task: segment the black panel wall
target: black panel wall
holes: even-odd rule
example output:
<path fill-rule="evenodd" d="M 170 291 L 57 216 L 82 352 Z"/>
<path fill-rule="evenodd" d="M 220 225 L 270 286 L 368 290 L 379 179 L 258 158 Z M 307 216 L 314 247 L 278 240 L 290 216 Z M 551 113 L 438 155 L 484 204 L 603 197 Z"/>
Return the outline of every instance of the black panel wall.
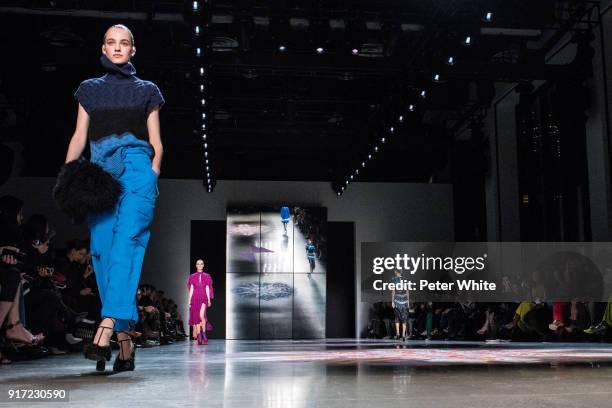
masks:
<path fill-rule="evenodd" d="M 356 283 L 355 276 L 355 235 L 353 222 L 328 222 L 328 253 L 327 280 L 326 327 L 326 338 L 355 338 L 356 309 L 355 300 L 355 287 Z"/>
<path fill-rule="evenodd" d="M 209 338 L 216 339 L 225 339 L 226 291 L 225 281 L 226 269 L 226 221 L 201 221 L 191 220 L 191 237 L 190 260 L 191 269 L 189 273 L 195 271 L 195 261 L 201 257 L 205 263 L 205 271 L 210 274 L 213 280 L 214 295 L 215 295 L 212 306 L 208 311 L 208 318 L 213 326 L 213 331 L 209 333 Z M 185 316 L 185 325 L 188 321 L 188 316 Z M 188 276 L 185 276 L 186 283 Z"/>

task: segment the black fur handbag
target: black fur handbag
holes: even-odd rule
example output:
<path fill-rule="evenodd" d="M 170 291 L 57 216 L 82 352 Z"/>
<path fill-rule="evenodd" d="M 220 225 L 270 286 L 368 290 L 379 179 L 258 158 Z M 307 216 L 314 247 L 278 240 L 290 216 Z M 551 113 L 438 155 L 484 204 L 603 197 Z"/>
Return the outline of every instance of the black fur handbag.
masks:
<path fill-rule="evenodd" d="M 112 175 L 105 171 L 98 165 L 82 158 L 66 163 L 60 170 L 53 191 L 53 197 L 60 210 L 65 213 L 77 223 L 83 223 L 88 216 L 98 215 L 113 210 L 117 203 L 122 192 L 122 186 Z"/>

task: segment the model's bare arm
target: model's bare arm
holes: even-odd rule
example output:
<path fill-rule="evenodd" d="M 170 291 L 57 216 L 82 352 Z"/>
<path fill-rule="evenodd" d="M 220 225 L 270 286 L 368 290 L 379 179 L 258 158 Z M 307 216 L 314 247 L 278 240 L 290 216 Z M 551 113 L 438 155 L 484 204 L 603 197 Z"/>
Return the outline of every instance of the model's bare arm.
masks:
<path fill-rule="evenodd" d="M 154 156 L 152 162 L 152 166 L 155 172 L 159 175 L 160 173 L 162 159 L 163 153 L 163 146 L 161 140 L 159 117 L 159 108 L 155 108 L 149 113 L 147 117 L 147 126 L 149 138 L 149 141 L 152 146 L 154 150 Z"/>
<path fill-rule="evenodd" d="M 193 294 L 194 288 L 194 286 L 192 285 L 190 285 L 189 292 L 189 300 L 188 304 L 191 304 L 191 299 Z"/>
<path fill-rule="evenodd" d="M 87 143 L 87 135 L 89 123 L 89 115 L 79 102 L 78 107 L 78 111 L 76 125 L 74 133 L 70 141 L 65 161 L 65 163 L 78 159 L 81 155 Z"/>

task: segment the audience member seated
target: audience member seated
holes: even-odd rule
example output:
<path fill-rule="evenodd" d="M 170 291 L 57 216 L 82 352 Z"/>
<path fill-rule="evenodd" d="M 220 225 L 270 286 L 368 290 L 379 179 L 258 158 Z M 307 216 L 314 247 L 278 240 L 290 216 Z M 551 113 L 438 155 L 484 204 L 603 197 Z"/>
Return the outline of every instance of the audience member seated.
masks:
<path fill-rule="evenodd" d="M 517 307 L 512 321 L 503 326 L 503 328 L 511 340 L 518 341 L 534 340 L 537 339 L 544 340 L 548 334 L 546 330 L 546 313 L 545 306 L 539 302 L 521 302 Z M 541 311 L 545 312 L 543 316 L 539 312 Z"/>
<path fill-rule="evenodd" d="M 95 276 L 95 272 L 91 263 L 91 258 L 88 249 L 88 242 L 75 239 L 68 242 L 66 246 L 66 253 L 62 260 L 58 262 L 59 271 L 66 277 L 66 287 L 62 292 L 65 303 L 77 310 L 87 312 L 87 318 L 96 321 L 100 321 L 101 302 L 97 292 L 97 285 Z"/>
<path fill-rule="evenodd" d="M 159 310 L 155 307 L 151 296 L 156 287 L 146 284 L 142 284 L 137 293 L 137 305 L 139 313 L 139 320 L 135 329 L 143 334 L 137 344 L 144 346 L 159 345 L 160 325 Z"/>
<path fill-rule="evenodd" d="M 611 294 L 607 304 L 603 316 L 601 320 L 597 325 L 589 327 L 589 328 L 583 331 L 590 336 L 595 335 L 599 335 L 604 336 L 611 332 L 612 324 L 612 296 Z"/>
<path fill-rule="evenodd" d="M 73 330 L 76 323 L 80 322 L 87 314 L 87 312 L 76 312 L 65 304 L 54 279 L 54 268 L 52 263 L 42 263 L 37 266 L 38 273 L 32 280 L 30 292 L 26 297 L 26 314 L 29 324 L 32 328 L 43 332 L 46 337 L 46 345 L 50 347 L 53 354 L 63 354 L 68 344 L 75 344 L 79 342 L 69 335 Z"/>
<path fill-rule="evenodd" d="M 14 196 L 2 196 L 0 200 L 0 325 L 3 329 L 0 339 L 0 364 L 10 364 L 11 360 L 6 357 L 8 346 L 19 344 L 36 345 L 41 343 L 45 336 L 41 333 L 34 335 L 24 326 L 25 317 L 21 315 L 22 290 L 21 285 L 23 266 L 23 255 L 18 248 L 21 238 L 20 227 L 23 221 L 22 209 L 24 203 Z"/>

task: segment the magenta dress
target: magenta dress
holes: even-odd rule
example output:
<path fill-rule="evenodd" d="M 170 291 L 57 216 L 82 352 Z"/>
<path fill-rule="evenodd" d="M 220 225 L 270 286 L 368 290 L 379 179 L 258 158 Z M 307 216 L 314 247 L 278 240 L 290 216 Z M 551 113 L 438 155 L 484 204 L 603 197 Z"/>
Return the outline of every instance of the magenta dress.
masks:
<path fill-rule="evenodd" d="M 191 300 L 189 318 L 189 325 L 201 324 L 200 316 L 200 312 L 202 304 L 208 304 L 208 299 L 206 293 L 206 286 L 209 287 L 210 298 L 214 299 L 214 293 L 212 283 L 212 279 L 210 275 L 204 272 L 194 272 L 189 276 L 187 285 L 189 289 L 193 284 L 194 288 Z M 212 331 L 212 326 L 206 315 L 206 331 Z"/>

